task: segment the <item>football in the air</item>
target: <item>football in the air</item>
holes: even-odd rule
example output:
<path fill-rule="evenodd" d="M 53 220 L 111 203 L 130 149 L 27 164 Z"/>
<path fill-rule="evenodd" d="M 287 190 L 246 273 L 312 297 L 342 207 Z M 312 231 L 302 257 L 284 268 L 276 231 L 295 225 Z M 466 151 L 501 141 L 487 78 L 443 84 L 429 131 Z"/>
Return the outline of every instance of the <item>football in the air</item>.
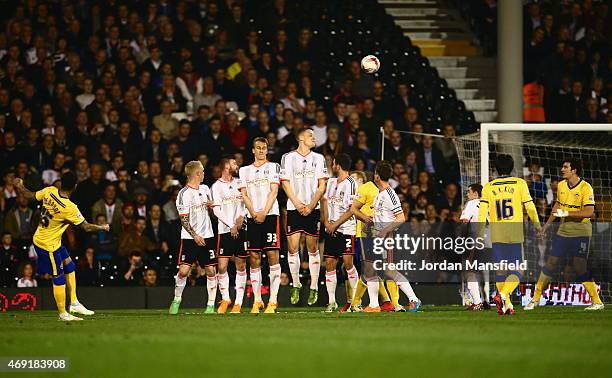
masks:
<path fill-rule="evenodd" d="M 379 60 L 376 56 L 372 55 L 366 55 L 361 61 L 361 67 L 366 73 L 371 74 L 376 73 L 379 69 L 380 65 L 380 61 Z"/>

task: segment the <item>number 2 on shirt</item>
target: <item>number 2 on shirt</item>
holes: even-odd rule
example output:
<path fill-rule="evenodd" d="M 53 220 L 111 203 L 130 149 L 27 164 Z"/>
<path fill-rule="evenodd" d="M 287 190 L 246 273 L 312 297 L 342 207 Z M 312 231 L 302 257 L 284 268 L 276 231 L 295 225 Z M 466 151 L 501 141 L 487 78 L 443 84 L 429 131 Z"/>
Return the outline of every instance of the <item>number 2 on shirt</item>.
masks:
<path fill-rule="evenodd" d="M 512 218 L 514 214 L 514 210 L 512 206 L 512 199 L 499 199 L 501 200 L 496 200 L 496 206 L 498 219 L 508 220 Z"/>

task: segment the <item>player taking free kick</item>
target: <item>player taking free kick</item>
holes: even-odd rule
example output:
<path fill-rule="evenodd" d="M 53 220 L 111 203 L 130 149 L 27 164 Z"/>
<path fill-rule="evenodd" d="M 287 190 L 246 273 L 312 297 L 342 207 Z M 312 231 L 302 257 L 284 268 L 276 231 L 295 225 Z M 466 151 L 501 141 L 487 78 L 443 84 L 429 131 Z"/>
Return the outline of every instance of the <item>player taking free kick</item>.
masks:
<path fill-rule="evenodd" d="M 268 147 L 268 142 L 266 138 L 258 137 L 253 140 L 253 152 L 255 159 L 253 164 L 240 168 L 239 175 L 241 184 L 240 188 L 247 211 L 247 251 L 249 252 L 250 274 L 251 283 L 255 298 L 251 313 L 258 313 L 264 306 L 261 296 L 262 277 L 261 272 L 261 252 L 266 252 L 270 269 L 270 298 L 265 313 L 275 313 L 278 306 L 277 296 L 280 284 L 281 268 L 279 260 L 280 238 L 279 209 L 277 199 L 280 175 L 280 164 L 267 161 Z"/>
<path fill-rule="evenodd" d="M 187 177 L 187 185 L 177 194 L 176 205 L 182 225 L 181 234 L 181 243 L 178 261 L 179 269 L 175 277 L 175 294 L 169 310 L 169 314 L 178 314 L 184 288 L 193 263 L 197 261 L 204 269 L 207 277 L 207 292 L 208 296 L 205 314 L 214 313 L 214 303 L 217 291 L 216 260 L 216 246 L 210 216 L 208 212 L 212 204 L 212 196 L 209 188 L 201 183 L 204 178 L 204 170 L 200 161 L 190 161 L 185 166 L 184 170 Z"/>
<path fill-rule="evenodd" d="M 317 249 L 320 225 L 320 207 L 319 202 L 325 192 L 326 181 L 329 177 L 324 156 L 311 150 L 315 147 L 316 143 L 313 130 L 305 127 L 297 135 L 299 145 L 296 150 L 284 154 L 281 160 L 281 181 L 287 197 L 287 221 L 288 261 L 293 283 L 291 294 L 291 304 L 298 304 L 301 285 L 299 278 L 300 263 L 299 248 L 301 233 L 305 234 L 309 260 L 309 268 L 311 278 L 308 305 L 316 304 L 318 297 L 318 281 L 320 270 L 320 255 Z"/>
<path fill-rule="evenodd" d="M 70 224 L 77 226 L 87 232 L 110 231 L 109 224 L 97 225 L 88 223 L 83 217 L 78 208 L 69 198 L 76 187 L 77 179 L 75 173 L 67 172 L 61 176 L 61 189 L 50 186 L 34 193 L 25 188 L 20 178 L 15 179 L 14 184 L 18 192 L 29 200 L 35 199 L 42 202 L 40 223 L 35 232 L 33 242 L 38 258 L 37 270 L 39 274 L 48 274 L 52 276 L 54 298 L 59 312 L 59 319 L 64 321 L 83 320 L 70 314 L 74 313 L 85 315 L 94 315 L 93 311 L 87 309 L 77 300 L 76 287 L 75 266 L 65 246 L 61 245 L 62 235 Z M 66 285 L 70 294 L 70 301 L 69 312 L 66 312 L 65 304 L 66 300 Z"/>

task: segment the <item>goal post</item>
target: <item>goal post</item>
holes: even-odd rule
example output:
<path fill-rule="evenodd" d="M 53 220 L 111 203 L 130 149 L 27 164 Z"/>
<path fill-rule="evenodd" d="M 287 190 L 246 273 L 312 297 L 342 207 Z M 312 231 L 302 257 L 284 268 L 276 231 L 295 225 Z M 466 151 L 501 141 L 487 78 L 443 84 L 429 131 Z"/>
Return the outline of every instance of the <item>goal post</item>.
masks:
<path fill-rule="evenodd" d="M 593 235 L 590 240 L 588 264 L 595 280 L 600 285 L 602 298 L 609 303 L 612 298 L 612 228 L 610 224 L 612 220 L 612 124 L 514 124 L 482 123 L 479 133 L 456 137 L 455 142 L 460 166 L 462 191 L 465 192 L 470 184 L 477 183 L 485 184 L 494 177 L 493 162 L 497 154 L 508 154 L 513 157 L 515 164 L 513 175 L 523 178 L 527 181 L 541 220 L 545 222 L 556 199 L 556 186 L 562 178 L 560 170 L 564 158 L 571 156 L 583 160 L 583 172 L 581 177 L 593 187 L 596 205 L 595 215 L 592 220 Z M 526 240 L 525 247 L 525 257 L 529 263 L 529 273 L 525 277 L 530 284 L 535 281 L 551 249 L 552 234 L 556 231 L 551 231 L 546 241 Z M 581 285 L 572 286 L 572 261 L 560 260 L 555 279 L 559 286 L 550 290 L 552 294 L 558 296 L 551 302 L 561 304 L 571 304 L 571 297 L 575 295 L 574 291 L 581 291 Z M 527 284 L 527 294 L 534 289 Z"/>

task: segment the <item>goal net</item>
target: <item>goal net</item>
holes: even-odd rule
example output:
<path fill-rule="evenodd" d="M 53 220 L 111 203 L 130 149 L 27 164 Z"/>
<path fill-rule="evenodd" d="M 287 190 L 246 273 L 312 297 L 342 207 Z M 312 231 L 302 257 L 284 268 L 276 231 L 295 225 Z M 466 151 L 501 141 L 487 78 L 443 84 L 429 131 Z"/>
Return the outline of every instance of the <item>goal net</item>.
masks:
<path fill-rule="evenodd" d="M 524 178 L 527 182 L 541 221 L 546 222 L 555 200 L 557 185 L 562 178 L 560 170 L 564 158 L 571 156 L 583 160 L 583 172 L 581 177 L 593 186 L 596 205 L 588 264 L 596 283 L 600 285 L 602 299 L 608 303 L 612 298 L 610 280 L 612 276 L 612 230 L 610 226 L 612 219 L 612 125 L 503 124 L 482 124 L 480 133 L 461 136 L 455 139 L 460 170 L 462 194 L 466 192 L 468 185 L 475 183 L 485 183 L 495 177 L 493 163 L 497 154 L 510 154 L 514 159 L 515 165 L 513 176 Z M 589 299 L 581 284 L 576 282 L 571 259 L 560 259 L 554 280 L 543 297 L 550 304 L 585 304 Z M 551 249 L 552 236 L 555 232 L 554 227 L 543 241 L 527 237 L 524 248 L 528 271 L 519 290 L 524 302 L 528 301 L 533 291 L 533 286 Z"/>

